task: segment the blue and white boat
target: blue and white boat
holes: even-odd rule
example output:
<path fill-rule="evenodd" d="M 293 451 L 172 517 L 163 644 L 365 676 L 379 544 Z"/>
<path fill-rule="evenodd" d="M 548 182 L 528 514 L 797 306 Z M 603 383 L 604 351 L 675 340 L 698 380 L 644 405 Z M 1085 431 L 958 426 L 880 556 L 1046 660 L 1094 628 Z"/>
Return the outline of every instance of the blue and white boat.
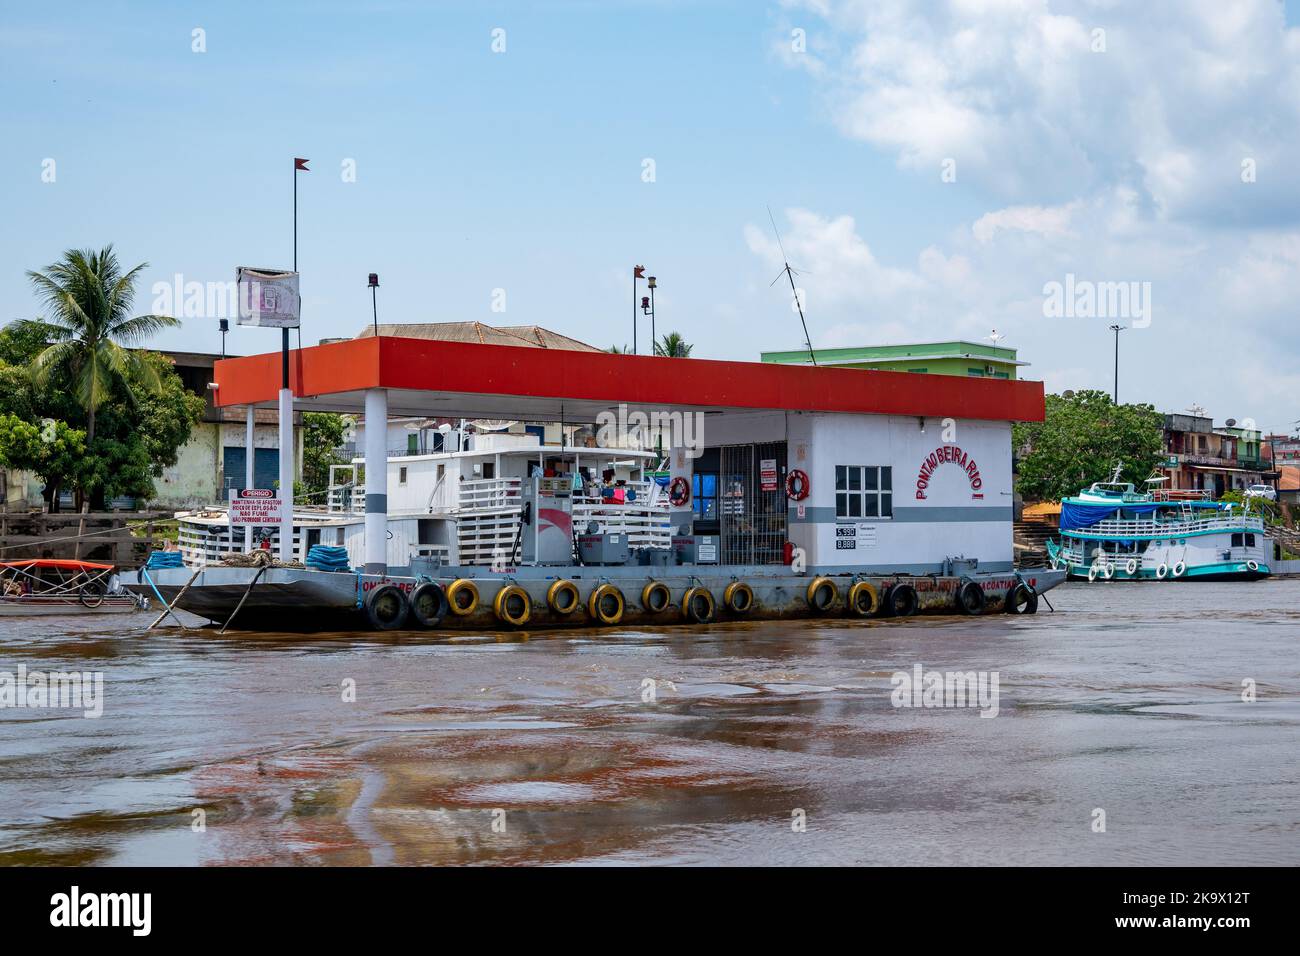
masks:
<path fill-rule="evenodd" d="M 1060 541 L 1049 541 L 1047 547 L 1053 569 L 1066 569 L 1070 578 L 1095 580 L 1206 580 L 1255 579 L 1269 576 L 1271 551 L 1261 516 L 1249 512 L 1249 506 L 1211 500 L 1209 492 L 1136 491 L 1132 484 L 1113 481 L 1094 484 L 1061 502 Z"/>

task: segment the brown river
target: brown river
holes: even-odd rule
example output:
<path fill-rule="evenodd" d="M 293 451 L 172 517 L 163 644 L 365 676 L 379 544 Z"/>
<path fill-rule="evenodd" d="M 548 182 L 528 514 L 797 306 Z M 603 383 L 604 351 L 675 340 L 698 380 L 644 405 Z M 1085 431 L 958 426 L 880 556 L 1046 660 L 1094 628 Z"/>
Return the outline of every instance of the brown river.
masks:
<path fill-rule="evenodd" d="M 153 615 L 0 619 L 0 681 L 61 670 L 103 675 L 97 708 L 10 706 L 0 709 L 0 862 L 12 864 L 270 865 L 465 864 L 1171 864 L 1294 865 L 1300 863 L 1300 579 L 1249 583 L 1065 585 L 1032 617 L 922 617 L 899 622 L 778 622 L 687 628 L 462 635 L 410 634 L 228 635 L 170 627 L 144 632 Z M 927 672 L 969 674 L 986 694 L 922 694 Z M 914 694 L 893 674 L 923 677 Z"/>

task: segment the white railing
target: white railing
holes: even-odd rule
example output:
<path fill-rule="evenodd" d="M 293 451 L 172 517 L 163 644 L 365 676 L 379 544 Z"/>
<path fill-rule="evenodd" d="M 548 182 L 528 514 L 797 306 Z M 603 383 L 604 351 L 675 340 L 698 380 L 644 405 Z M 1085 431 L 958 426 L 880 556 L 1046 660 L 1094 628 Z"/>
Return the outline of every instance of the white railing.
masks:
<path fill-rule="evenodd" d="M 1140 570 L 1144 565 L 1142 554 L 1135 552 L 1117 554 L 1105 552 L 1098 556 L 1092 554 L 1083 542 L 1076 542 L 1062 546 L 1056 553 L 1060 561 L 1077 566 L 1095 566 L 1100 569 L 1109 568 L 1115 571 L 1123 570 L 1127 572 L 1128 561 L 1136 561 L 1136 570 Z"/>
<path fill-rule="evenodd" d="M 231 553 L 243 553 L 245 549 L 245 535 L 243 526 L 232 528 L 225 523 L 202 524 L 181 519 L 178 524 L 178 549 L 186 566 L 193 568 L 220 563 L 224 555 Z M 304 560 L 303 546 L 304 536 L 309 528 L 294 526 L 292 542 L 294 559 Z M 279 558 L 280 531 L 270 531 L 270 551 L 274 557 Z M 254 543 L 254 547 L 260 547 L 260 536 Z"/>
<path fill-rule="evenodd" d="M 1134 537 L 1153 538 L 1180 537 L 1196 532 L 1217 531 L 1263 531 L 1262 518 L 1237 514 L 1233 516 L 1224 515 L 1186 520 L 1168 521 L 1107 519 L 1083 528 L 1073 529 L 1068 532 L 1071 536 L 1093 538 L 1130 538 Z"/>
<path fill-rule="evenodd" d="M 332 513 L 363 513 L 365 509 L 365 494 L 363 486 L 351 484 L 332 486 L 328 489 L 327 504 L 327 512 Z"/>
<path fill-rule="evenodd" d="M 519 478 L 470 480 L 460 483 L 460 507 L 455 511 L 459 552 L 458 563 L 468 565 L 509 564 L 518 559 L 517 549 L 521 503 Z M 628 482 L 620 488 L 635 493 L 635 500 L 618 503 L 599 496 L 575 495 L 571 501 L 574 528 L 581 532 L 594 520 L 602 533 L 627 534 L 629 545 L 634 548 L 667 548 L 671 546 L 670 518 L 667 497 L 658 493 L 654 481 Z"/>
<path fill-rule="evenodd" d="M 457 510 L 462 511 L 511 510 L 519 511 L 520 507 L 520 490 L 522 479 L 516 477 L 512 478 L 483 479 L 469 480 L 459 483 L 458 503 Z"/>
<path fill-rule="evenodd" d="M 326 497 L 326 510 L 330 513 L 363 513 L 365 506 L 364 486 L 358 482 L 358 467 L 354 464 L 346 465 L 331 465 L 329 471 L 329 484 Z"/>
<path fill-rule="evenodd" d="M 438 563 L 445 565 L 450 563 L 450 549 L 448 545 L 432 544 L 411 545 L 411 558 L 432 558 L 437 559 Z"/>

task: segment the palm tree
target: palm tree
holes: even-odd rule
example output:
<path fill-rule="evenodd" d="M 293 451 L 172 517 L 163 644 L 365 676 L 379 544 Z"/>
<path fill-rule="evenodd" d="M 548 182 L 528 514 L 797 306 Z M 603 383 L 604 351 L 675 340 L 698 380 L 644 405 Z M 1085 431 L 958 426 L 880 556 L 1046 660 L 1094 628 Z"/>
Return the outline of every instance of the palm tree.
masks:
<path fill-rule="evenodd" d="M 626 344 L 620 347 L 619 345 L 615 344 L 610 347 L 607 351 L 613 354 L 631 354 L 631 349 Z"/>
<path fill-rule="evenodd" d="M 132 378 L 154 391 L 159 387 L 157 373 L 132 350 L 158 331 L 182 325 L 175 317 L 147 314 L 130 317 L 137 277 L 149 264 L 144 262 L 123 273 L 111 244 L 100 250 L 67 250 L 61 260 L 47 267 L 44 272 L 26 272 L 49 313 L 42 321 L 51 344 L 35 357 L 30 368 L 36 385 L 43 386 L 56 368 L 67 368 L 77 396 L 86 413 L 86 448 L 90 455 L 95 433 L 95 413 L 109 395 L 113 384 Z"/>
<path fill-rule="evenodd" d="M 654 344 L 654 351 L 657 356 L 684 358 L 690 356 L 693 346 L 685 341 L 683 337 L 677 332 L 671 332 L 663 336 L 660 341 Z"/>

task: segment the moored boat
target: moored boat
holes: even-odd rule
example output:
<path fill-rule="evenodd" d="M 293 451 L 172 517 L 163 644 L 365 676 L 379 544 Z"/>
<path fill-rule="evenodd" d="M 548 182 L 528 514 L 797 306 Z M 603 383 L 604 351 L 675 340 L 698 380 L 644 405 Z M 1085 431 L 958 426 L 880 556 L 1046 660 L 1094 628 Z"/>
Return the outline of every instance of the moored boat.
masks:
<path fill-rule="evenodd" d="M 1052 569 L 1065 570 L 1071 578 L 1089 580 L 1251 580 L 1269 576 L 1269 546 L 1262 517 L 1249 511 L 1249 506 L 1210 500 L 1209 492 L 1137 491 L 1133 484 L 1114 481 L 1095 483 L 1061 502 L 1060 541 L 1049 541 L 1047 547 Z"/>
<path fill-rule="evenodd" d="M 0 616 L 74 615 L 133 612 L 147 606 L 147 599 L 132 593 L 122 587 L 113 565 L 75 560 L 41 559 L 26 559 L 0 563 Z"/>

